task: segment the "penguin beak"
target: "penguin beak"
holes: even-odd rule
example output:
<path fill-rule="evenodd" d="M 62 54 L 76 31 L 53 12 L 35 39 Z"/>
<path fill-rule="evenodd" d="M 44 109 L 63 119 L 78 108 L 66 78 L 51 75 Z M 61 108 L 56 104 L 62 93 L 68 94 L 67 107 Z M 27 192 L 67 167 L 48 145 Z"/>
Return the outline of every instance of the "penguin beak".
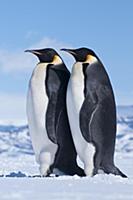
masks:
<path fill-rule="evenodd" d="M 65 51 L 73 55 L 74 56 L 76 56 L 75 50 L 71 49 L 66 49 L 64 48 L 59 50 L 64 51 Z"/>
<path fill-rule="evenodd" d="M 36 55 L 41 55 L 41 53 L 39 51 L 35 50 L 26 50 L 23 52 L 27 52 L 32 53 Z"/>

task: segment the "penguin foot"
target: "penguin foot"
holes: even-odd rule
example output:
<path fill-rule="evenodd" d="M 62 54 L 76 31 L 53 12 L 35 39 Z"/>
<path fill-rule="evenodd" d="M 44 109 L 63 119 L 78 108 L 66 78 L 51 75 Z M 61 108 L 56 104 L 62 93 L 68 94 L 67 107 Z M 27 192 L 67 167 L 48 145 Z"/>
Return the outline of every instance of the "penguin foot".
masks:
<path fill-rule="evenodd" d="M 83 169 L 78 166 L 77 167 L 76 174 L 79 176 L 83 177 L 86 176 L 86 175 Z"/>
<path fill-rule="evenodd" d="M 87 176 L 86 175 L 83 169 L 78 166 L 76 166 L 69 172 L 69 176 L 70 175 L 74 176 L 72 175 L 77 175 L 81 177 Z"/>
<path fill-rule="evenodd" d="M 51 175 L 51 170 L 49 166 L 49 165 L 44 164 L 46 165 L 41 165 L 39 169 L 40 169 L 40 173 L 42 177 L 49 177 L 50 173 Z"/>
<path fill-rule="evenodd" d="M 66 175 L 64 172 L 57 168 L 54 168 L 53 171 L 53 173 L 56 177 Z"/>
<path fill-rule="evenodd" d="M 78 166 L 74 166 L 76 167 L 63 168 L 59 167 L 54 168 L 53 172 L 57 175 L 59 176 L 64 175 L 72 176 L 77 175 L 81 177 L 82 177 L 86 176 L 84 170 Z"/>

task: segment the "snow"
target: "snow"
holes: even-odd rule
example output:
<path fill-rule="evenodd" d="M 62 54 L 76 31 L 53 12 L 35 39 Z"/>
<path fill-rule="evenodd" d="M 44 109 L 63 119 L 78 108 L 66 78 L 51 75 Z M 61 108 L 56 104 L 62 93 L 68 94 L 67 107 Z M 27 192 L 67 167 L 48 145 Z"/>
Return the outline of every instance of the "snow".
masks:
<path fill-rule="evenodd" d="M 0 180 L 1 189 L 0 192 L 0 196 L 2 200 L 5 199 L 15 199 L 24 200 L 33 199 L 31 200 L 51 199 L 49 200 L 55 199 L 59 200 L 60 199 L 66 200 L 70 199 L 82 200 L 80 199 L 86 200 L 90 199 L 93 200 L 97 199 L 98 200 L 110 199 L 110 200 L 114 199 L 117 200 L 122 199 L 124 200 L 133 199 L 133 194 L 132 190 L 133 186 L 133 180 L 123 180 L 122 178 L 118 177 L 111 176 L 105 175 L 99 175 L 92 178 L 86 178 L 70 177 L 48 178 L 4 178 Z"/>
<path fill-rule="evenodd" d="M 44 178 L 36 177 L 34 178 L 30 176 L 39 174 L 38 166 L 35 161 L 35 157 L 32 148 L 31 142 L 28 131 L 28 127 L 24 125 L 20 124 L 15 125 L 9 123 L 5 123 L 1 121 L 0 126 L 0 200 L 30 200 L 28 199 L 37 200 L 45 200 L 43 199 L 52 200 L 90 200 L 133 200 L 133 112 L 131 116 L 131 108 L 123 107 L 118 109 L 119 113 L 118 114 L 117 135 L 115 157 L 115 163 L 124 173 L 128 175 L 128 179 L 124 179 L 118 176 L 101 174 L 97 175 L 92 178 L 85 177 L 81 178 L 77 176 L 65 176 Z M 79 162 L 80 166 L 82 164 Z"/>

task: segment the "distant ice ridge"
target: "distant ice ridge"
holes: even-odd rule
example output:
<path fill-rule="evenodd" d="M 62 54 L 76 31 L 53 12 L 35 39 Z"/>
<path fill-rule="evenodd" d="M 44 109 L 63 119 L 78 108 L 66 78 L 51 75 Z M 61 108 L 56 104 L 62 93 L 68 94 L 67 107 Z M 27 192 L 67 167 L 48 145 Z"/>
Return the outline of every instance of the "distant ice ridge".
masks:
<path fill-rule="evenodd" d="M 22 126 L 8 125 L 0 125 L 0 153 L 3 154 L 7 154 L 7 156 L 17 156 L 21 154 L 33 154 L 33 151 L 30 138 L 29 136 L 28 127 L 27 125 Z"/>
<path fill-rule="evenodd" d="M 129 153 L 133 152 L 133 106 L 118 106 L 117 109 L 117 134 L 116 147 L 116 151 L 122 152 Z"/>
<path fill-rule="evenodd" d="M 13 156 L 26 155 L 24 154 L 30 155 L 34 155 L 31 142 L 27 125 L 18 125 L 14 125 L 11 123 L 8 124 L 7 122 L 5 123 L 1 121 L 0 122 L 0 154 L 2 154 L 8 156 Z M 128 153 L 133 152 L 133 106 L 118 106 L 117 109 L 117 133 L 116 148 L 116 152 L 121 152 Z"/>
<path fill-rule="evenodd" d="M 127 106 L 129 105 L 125 106 L 117 106 L 117 114 L 118 118 L 121 117 L 125 118 L 128 117 L 128 118 L 133 117 L 133 105 Z"/>

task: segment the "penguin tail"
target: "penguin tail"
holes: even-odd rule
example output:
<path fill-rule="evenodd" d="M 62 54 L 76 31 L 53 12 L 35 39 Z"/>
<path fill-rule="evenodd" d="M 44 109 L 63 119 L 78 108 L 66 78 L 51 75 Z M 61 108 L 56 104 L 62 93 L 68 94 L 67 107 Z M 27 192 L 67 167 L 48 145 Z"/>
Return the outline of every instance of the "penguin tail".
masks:
<path fill-rule="evenodd" d="M 120 172 L 122 171 L 115 166 L 107 166 L 109 167 L 106 166 L 105 168 L 105 166 L 101 168 L 104 172 L 108 174 L 112 174 L 120 176 L 124 178 L 129 178 L 122 172 Z"/>
<path fill-rule="evenodd" d="M 127 176 L 116 167 L 117 173 L 119 173 L 115 175 L 119 175 L 124 178 L 129 178 Z"/>

